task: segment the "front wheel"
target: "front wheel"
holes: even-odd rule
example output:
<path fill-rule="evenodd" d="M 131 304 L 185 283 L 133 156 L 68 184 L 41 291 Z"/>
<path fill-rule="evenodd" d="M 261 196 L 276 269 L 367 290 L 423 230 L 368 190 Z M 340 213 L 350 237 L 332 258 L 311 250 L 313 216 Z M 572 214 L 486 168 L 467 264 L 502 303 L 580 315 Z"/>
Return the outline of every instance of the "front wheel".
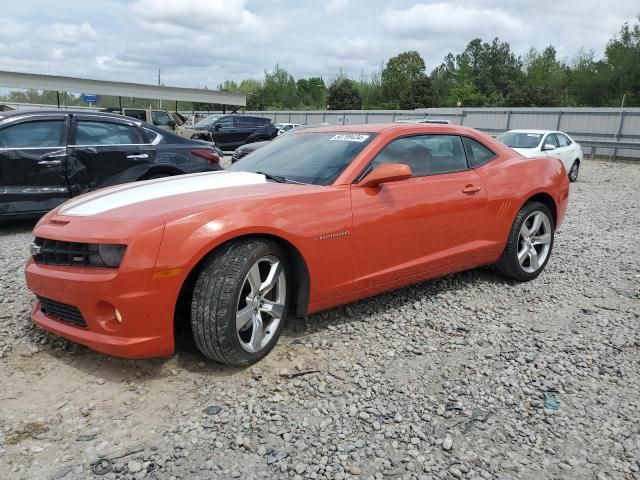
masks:
<path fill-rule="evenodd" d="M 554 227 L 553 217 L 548 207 L 538 202 L 529 202 L 520 210 L 513 223 L 505 249 L 501 258 L 496 265 L 498 271 L 508 277 L 521 281 L 529 281 L 535 279 L 542 271 L 548 262 L 554 243 Z"/>
<path fill-rule="evenodd" d="M 287 316 L 288 300 L 287 269 L 283 252 L 276 244 L 267 240 L 252 239 L 231 242 L 213 253 L 206 261 L 196 281 L 192 301 L 191 322 L 196 345 L 205 356 L 221 363 L 237 365 L 248 365 L 256 362 L 268 354 L 278 340 Z"/>
<path fill-rule="evenodd" d="M 579 161 L 575 160 L 570 169 L 569 174 L 568 172 L 569 181 L 573 183 L 577 181 L 578 177 L 579 169 Z"/>

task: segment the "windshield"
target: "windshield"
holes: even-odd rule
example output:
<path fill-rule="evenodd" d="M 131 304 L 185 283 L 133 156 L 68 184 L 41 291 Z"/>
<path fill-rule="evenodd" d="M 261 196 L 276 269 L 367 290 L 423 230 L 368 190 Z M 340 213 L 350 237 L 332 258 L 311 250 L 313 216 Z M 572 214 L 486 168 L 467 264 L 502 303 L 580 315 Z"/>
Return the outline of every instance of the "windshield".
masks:
<path fill-rule="evenodd" d="M 220 118 L 220 116 L 218 115 L 211 115 L 201 120 L 194 125 L 197 127 L 207 127 L 214 123 L 214 122 Z"/>
<path fill-rule="evenodd" d="M 536 148 L 539 144 L 543 135 L 536 133 L 514 132 L 507 132 L 498 136 L 497 139 L 502 143 L 512 148 Z"/>
<path fill-rule="evenodd" d="M 294 181 L 319 185 L 328 185 L 334 182 L 339 175 L 351 162 L 371 141 L 376 135 L 371 133 L 335 132 L 321 132 L 317 133 L 307 132 L 282 136 L 244 158 L 231 166 L 228 170 L 233 171 L 259 172 L 275 176 L 279 176 Z"/>

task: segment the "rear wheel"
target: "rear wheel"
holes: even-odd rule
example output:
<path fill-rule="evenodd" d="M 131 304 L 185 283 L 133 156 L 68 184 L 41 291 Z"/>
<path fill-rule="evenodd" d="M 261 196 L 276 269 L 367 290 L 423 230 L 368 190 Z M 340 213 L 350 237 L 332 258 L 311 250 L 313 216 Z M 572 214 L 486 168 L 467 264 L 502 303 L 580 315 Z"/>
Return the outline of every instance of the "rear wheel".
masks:
<path fill-rule="evenodd" d="M 214 252 L 205 263 L 195 285 L 192 301 L 191 322 L 196 345 L 205 356 L 222 363 L 237 365 L 248 365 L 256 362 L 268 354 L 277 341 L 286 320 L 288 307 L 287 270 L 283 253 L 276 244 L 267 240 L 251 239 L 231 243 Z"/>
<path fill-rule="evenodd" d="M 572 165 L 568 174 L 568 175 L 570 182 L 576 182 L 578 178 L 579 168 L 580 164 L 578 160 L 576 159 Z"/>
<path fill-rule="evenodd" d="M 554 228 L 553 217 L 548 209 L 544 204 L 537 202 L 529 202 L 519 212 L 512 226 L 506 247 L 500 260 L 496 265 L 498 271 L 508 277 L 521 281 L 527 281 L 535 279 L 545 267 L 549 259 L 553 247 L 554 237 Z"/>

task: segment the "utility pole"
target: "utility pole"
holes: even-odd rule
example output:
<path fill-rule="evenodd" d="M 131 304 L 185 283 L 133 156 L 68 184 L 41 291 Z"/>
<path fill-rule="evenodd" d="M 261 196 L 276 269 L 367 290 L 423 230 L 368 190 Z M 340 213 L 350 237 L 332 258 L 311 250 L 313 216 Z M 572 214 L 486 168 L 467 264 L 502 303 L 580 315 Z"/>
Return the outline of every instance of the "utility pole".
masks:
<path fill-rule="evenodd" d="M 158 69 L 158 86 L 161 86 L 161 71 L 162 70 Z M 162 101 L 160 98 L 158 101 L 159 109 L 162 109 Z"/>

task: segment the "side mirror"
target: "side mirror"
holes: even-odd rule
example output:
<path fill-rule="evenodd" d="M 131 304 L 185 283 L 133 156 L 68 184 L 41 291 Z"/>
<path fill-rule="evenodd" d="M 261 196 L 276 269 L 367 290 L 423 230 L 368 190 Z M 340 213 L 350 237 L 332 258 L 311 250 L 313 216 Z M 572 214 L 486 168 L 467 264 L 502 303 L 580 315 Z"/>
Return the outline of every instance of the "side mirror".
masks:
<path fill-rule="evenodd" d="M 218 130 L 222 127 L 221 126 L 220 124 L 215 124 L 213 127 L 213 129 L 217 131 Z"/>
<path fill-rule="evenodd" d="M 167 125 L 173 129 L 175 129 L 176 125 L 176 122 L 173 120 L 169 120 L 167 124 Z"/>
<path fill-rule="evenodd" d="M 397 181 L 404 180 L 412 177 L 412 172 L 410 166 L 403 164 L 399 164 L 383 163 L 363 178 L 356 186 L 363 188 L 380 186 L 380 184 Z"/>
<path fill-rule="evenodd" d="M 542 149 L 542 151 L 548 151 L 555 150 L 556 147 L 553 145 L 549 144 L 545 144 Z"/>

